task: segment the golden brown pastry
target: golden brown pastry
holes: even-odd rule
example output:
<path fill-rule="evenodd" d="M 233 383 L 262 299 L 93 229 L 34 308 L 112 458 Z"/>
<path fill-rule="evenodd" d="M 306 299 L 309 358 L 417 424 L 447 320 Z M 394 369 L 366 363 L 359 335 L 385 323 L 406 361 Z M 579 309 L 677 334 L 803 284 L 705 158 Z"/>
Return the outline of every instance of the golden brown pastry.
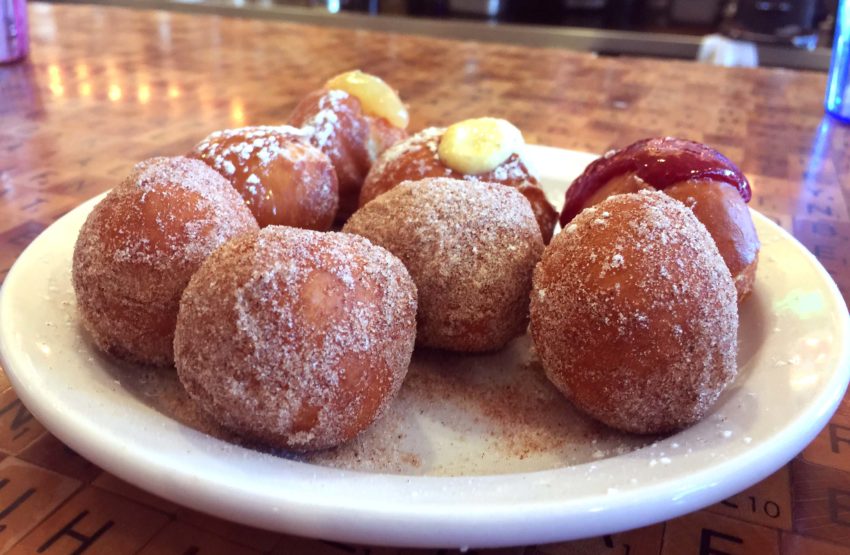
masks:
<path fill-rule="evenodd" d="M 217 131 L 209 135 L 194 148 L 190 156 L 202 160 L 225 177 L 240 194 L 261 226 L 284 225 L 321 231 L 330 229 L 336 215 L 339 194 L 336 174 L 330 160 L 323 152 L 311 145 L 301 130 L 287 126 L 255 126 Z"/>
<path fill-rule="evenodd" d="M 190 278 L 208 255 L 227 240 L 242 233 L 257 230 L 258 224 L 238 194 L 224 178 L 199 160 L 176 157 L 172 158 L 155 158 L 139 163 L 128 177 L 95 207 L 80 230 L 73 255 L 73 282 L 81 321 L 99 348 L 121 358 L 152 365 L 170 365 L 173 360 L 173 338 L 180 297 Z"/>
<path fill-rule="evenodd" d="M 611 427 L 635 433 L 666 433 L 691 425 L 706 415 L 722 391 L 735 378 L 738 318 L 735 285 L 708 231 L 685 205 L 657 191 L 615 195 L 581 212 L 552 240 L 535 270 L 531 306 L 531 334 L 546 375 L 576 406 Z"/>
<path fill-rule="evenodd" d="M 423 346 L 466 352 L 497 350 L 526 330 L 531 274 L 543 248 L 539 228 L 528 203 L 516 189 L 496 184 L 467 182 L 448 178 L 429 178 L 416 182 L 404 182 L 361 208 L 349 220 L 342 230 L 361 235 L 386 248 L 401 259 L 410 272 L 419 292 L 417 343 Z"/>
<path fill-rule="evenodd" d="M 336 76 L 328 81 L 322 89 L 310 93 L 298 104 L 288 119 L 291 124 L 301 128 L 307 133 L 312 144 L 328 155 L 337 173 L 340 198 L 338 219 L 344 221 L 356 208 L 363 181 L 371 166 L 381 153 L 395 143 L 407 136 L 408 114 L 397 93 L 380 78 L 358 71 L 351 71 Z"/>
<path fill-rule="evenodd" d="M 190 396 L 218 422 L 241 435 L 275 447 L 304 451 L 331 447 L 347 441 L 368 426 L 380 415 L 398 390 L 407 371 L 415 339 L 416 289 L 408 273 L 398 258 L 360 237 L 339 233 L 323 233 L 271 225 L 257 232 L 240 236 L 213 253 L 193 277 L 181 300 L 174 345 L 177 374 Z"/>

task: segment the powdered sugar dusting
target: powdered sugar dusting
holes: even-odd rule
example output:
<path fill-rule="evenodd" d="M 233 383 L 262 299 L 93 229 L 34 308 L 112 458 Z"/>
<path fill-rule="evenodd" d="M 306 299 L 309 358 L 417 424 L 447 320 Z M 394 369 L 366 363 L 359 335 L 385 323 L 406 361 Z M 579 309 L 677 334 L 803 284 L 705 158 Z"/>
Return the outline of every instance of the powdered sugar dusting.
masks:
<path fill-rule="evenodd" d="M 430 154 L 426 159 L 416 159 L 417 166 L 410 170 L 412 175 L 406 179 L 414 179 L 429 176 L 434 177 L 427 168 L 429 164 L 426 160 L 431 159 L 431 165 L 435 161 L 439 161 L 438 149 L 440 140 L 446 129 L 437 127 L 429 127 L 397 143 L 385 151 L 377 160 L 370 171 L 370 175 L 380 176 L 387 172 L 390 167 L 406 162 L 410 154 L 425 150 Z M 445 177 L 452 176 L 452 169 L 445 167 L 443 173 Z"/>
<path fill-rule="evenodd" d="M 316 101 L 316 105 L 307 119 L 301 122 L 301 128 L 313 144 L 329 155 L 333 159 L 344 158 L 342 135 L 349 132 L 356 136 L 365 136 L 365 130 L 360 129 L 363 125 L 363 118 L 359 108 L 359 102 L 346 92 L 341 90 L 320 91 Z"/>
<path fill-rule="evenodd" d="M 193 154 L 224 175 L 242 196 L 262 227 L 275 224 L 321 230 L 331 227 L 338 205 L 338 183 L 330 158 L 309 142 L 309 134 L 300 129 L 284 126 L 259 126 L 222 130 L 212 133 L 195 147 Z"/>
<path fill-rule="evenodd" d="M 290 123 L 301 127 L 311 143 L 327 155 L 333 164 L 339 184 L 339 215 L 344 218 L 354 211 L 363 181 L 372 163 L 370 145 L 375 138 L 373 134 L 381 135 L 376 125 L 372 124 L 369 117 L 363 114 L 358 99 L 341 90 L 318 90 L 309 94 L 298 104 L 290 117 Z M 371 148 L 378 148 L 376 143 Z"/>
<path fill-rule="evenodd" d="M 243 169 L 247 161 L 253 156 L 257 156 L 263 164 L 267 164 L 271 158 L 279 156 L 287 156 L 287 152 L 284 146 L 293 141 L 305 141 L 309 139 L 309 134 L 301 129 L 286 125 L 277 126 L 257 126 L 219 130 L 211 133 L 195 147 L 194 151 L 217 170 L 233 167 L 228 173 L 232 174 L 237 166 Z"/>

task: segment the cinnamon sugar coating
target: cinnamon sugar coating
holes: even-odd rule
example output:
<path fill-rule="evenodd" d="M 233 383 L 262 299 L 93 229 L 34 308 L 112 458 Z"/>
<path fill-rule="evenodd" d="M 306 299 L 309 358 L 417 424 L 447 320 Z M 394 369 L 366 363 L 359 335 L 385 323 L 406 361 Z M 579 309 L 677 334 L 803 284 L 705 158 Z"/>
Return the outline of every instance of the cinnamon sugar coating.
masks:
<path fill-rule="evenodd" d="M 522 160 L 518 154 L 514 154 L 492 171 L 476 175 L 463 174 L 448 167 L 440 158 L 438 152 L 440 141 L 446 128 L 428 128 L 397 143 L 385 151 L 374 164 L 366 177 L 360 196 L 359 202 L 360 207 L 404 181 L 414 181 L 430 177 L 445 177 L 476 182 L 497 183 L 517 188 L 529 201 L 539 224 L 544 243 L 549 243 L 558 217 L 556 210 L 547 200 L 536 178 Z"/>
<path fill-rule="evenodd" d="M 320 150 L 309 143 L 307 135 L 302 130 L 287 126 L 255 126 L 213 132 L 193 149 L 191 156 L 202 160 L 225 177 L 240 194 L 262 227 L 269 225 L 283 225 L 323 231 L 330 229 L 336 215 L 339 198 L 337 177 L 330 159 Z"/>
<path fill-rule="evenodd" d="M 173 360 L 172 342 L 180 297 L 191 276 L 209 254 L 230 238 L 258 228 L 256 221 L 237 193 L 224 178 L 200 161 L 181 157 L 155 158 L 137 164 L 130 175 L 94 208 L 81 229 L 75 246 L 72 272 L 80 319 L 99 348 L 121 358 L 152 365 L 170 365 Z"/>
<path fill-rule="evenodd" d="M 404 182 L 359 209 L 344 226 L 343 231 L 361 235 L 391 251 L 402 260 L 416 283 L 419 293 L 417 343 L 424 346 L 467 352 L 475 352 L 499 349 L 526 330 L 531 275 L 543 249 L 540 231 L 528 202 L 517 190 L 497 184 L 468 182 L 449 178 L 430 178 L 415 182 Z"/>
<path fill-rule="evenodd" d="M 353 438 L 381 414 L 400 387 L 408 367 L 415 340 L 416 288 L 403 264 L 388 251 L 352 234 L 322 233 L 272 225 L 256 233 L 242 235 L 217 250 L 200 268 L 186 289 L 181 302 L 174 345 L 178 376 L 191 397 L 219 423 L 243 436 L 285 449 L 310 450 L 332 447 Z"/>
<path fill-rule="evenodd" d="M 643 192 L 613 196 L 579 213 L 549 245 L 535 271 L 531 305 L 531 333 L 548 378 L 579 408 L 614 428 L 637 433 L 666 433 L 691 425 L 706 415 L 716 399 L 737 374 L 736 357 L 738 317 L 734 282 L 708 231 L 685 205 L 660 192 Z"/>

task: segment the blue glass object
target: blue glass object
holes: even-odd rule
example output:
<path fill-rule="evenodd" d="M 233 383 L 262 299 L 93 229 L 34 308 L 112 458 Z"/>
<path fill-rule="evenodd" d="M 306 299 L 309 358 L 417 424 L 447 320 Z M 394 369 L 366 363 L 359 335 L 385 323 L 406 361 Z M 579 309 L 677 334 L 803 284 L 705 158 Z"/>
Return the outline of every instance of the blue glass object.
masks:
<path fill-rule="evenodd" d="M 836 20 L 835 37 L 825 103 L 827 112 L 846 122 L 850 122 L 850 82 L 848 78 L 850 74 L 850 14 L 846 0 L 841 0 L 838 11 Z"/>
<path fill-rule="evenodd" d="M 27 6 L 25 0 L 0 0 L 0 64 L 18 61 L 27 55 L 29 46 L 27 20 Z"/>

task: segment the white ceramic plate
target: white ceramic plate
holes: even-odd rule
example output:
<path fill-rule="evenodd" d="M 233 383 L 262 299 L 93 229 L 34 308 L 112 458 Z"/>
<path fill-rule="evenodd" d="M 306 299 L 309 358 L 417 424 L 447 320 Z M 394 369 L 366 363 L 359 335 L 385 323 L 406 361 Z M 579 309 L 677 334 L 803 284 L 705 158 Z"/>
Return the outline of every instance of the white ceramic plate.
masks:
<path fill-rule="evenodd" d="M 762 215 L 753 214 L 763 246 L 755 292 L 742 308 L 739 358 L 740 376 L 707 419 L 687 430 L 637 449 L 639 440 L 597 430 L 599 443 L 572 446 L 566 441 L 528 453 L 511 451 L 481 424 L 457 427 L 464 414 L 439 415 L 439 401 L 426 403 L 422 413 L 406 414 L 404 402 L 395 412 L 418 431 L 405 440 L 420 459 L 394 473 L 344 470 L 313 462 L 300 462 L 234 445 L 187 426 L 147 391 L 140 393 L 138 386 L 151 380 L 127 376 L 146 376 L 97 354 L 77 325 L 70 281 L 70 262 L 77 231 L 97 199 L 93 198 L 51 226 L 26 249 L 7 276 L 0 299 L 0 350 L 9 376 L 21 400 L 52 433 L 103 468 L 164 498 L 229 519 L 282 532 L 376 545 L 474 547 L 532 544 L 592 536 L 645 525 L 695 510 L 734 494 L 770 474 L 796 455 L 826 423 L 843 396 L 850 372 L 848 311 L 835 285 L 814 257 L 794 239 Z M 553 202 L 559 205 L 568 182 L 593 158 L 587 154 L 542 147 L 529 149 Z M 520 339 L 502 354 L 485 357 L 439 359 L 435 366 L 462 361 L 479 380 L 461 384 L 474 398 L 476 387 L 486 387 L 488 372 L 499 380 L 521 365 L 529 373 L 527 340 Z M 388 433 L 386 418 L 363 437 Z M 546 386 L 538 383 L 542 405 L 553 406 Z M 591 427 L 579 414 L 561 422 L 567 435 L 570 420 Z M 428 368 L 429 358 L 418 375 L 440 371 Z M 457 371 L 444 379 L 466 379 Z"/>

